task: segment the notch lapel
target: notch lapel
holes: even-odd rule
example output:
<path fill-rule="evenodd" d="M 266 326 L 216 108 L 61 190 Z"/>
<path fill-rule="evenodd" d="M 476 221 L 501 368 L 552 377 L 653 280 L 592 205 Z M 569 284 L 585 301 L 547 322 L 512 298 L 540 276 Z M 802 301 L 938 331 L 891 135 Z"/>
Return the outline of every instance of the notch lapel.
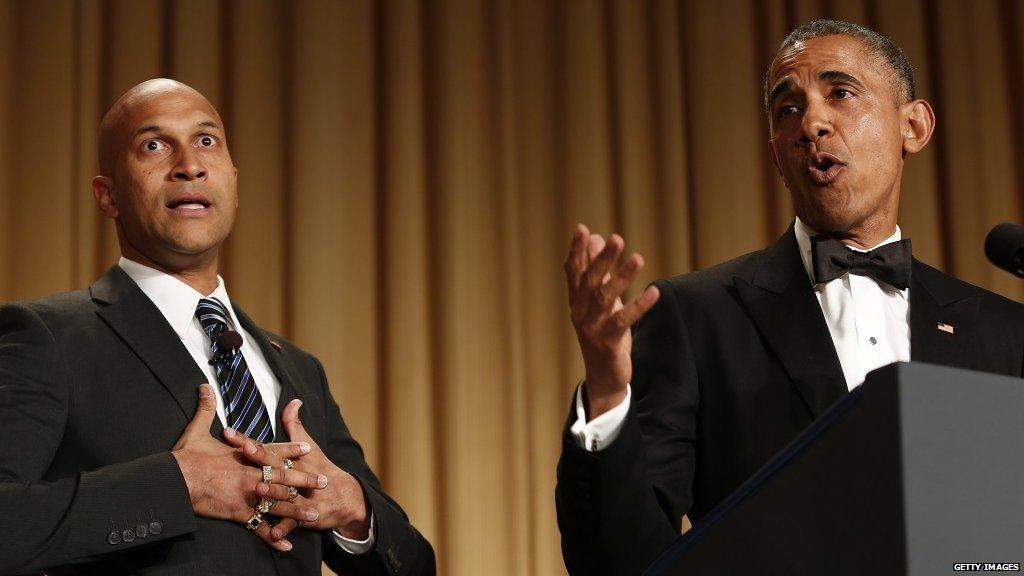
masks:
<path fill-rule="evenodd" d="M 155 305 L 125 272 L 115 265 L 90 287 L 90 296 L 101 307 L 96 311 L 100 317 L 150 370 L 166 391 L 172 395 L 181 409 L 183 417 L 186 423 L 193 418 L 197 405 L 197 387 L 208 380 L 172 328 Z M 214 418 L 214 426 L 220 426 L 220 418 Z"/>
<path fill-rule="evenodd" d="M 281 419 L 283 408 L 295 398 L 306 399 L 314 396 L 298 376 L 298 372 L 289 358 L 284 354 L 281 345 L 268 333 L 257 326 L 241 308 L 233 304 L 234 311 L 245 330 L 254 336 L 260 349 L 272 371 L 277 378 L 281 385 L 281 394 L 277 404 L 275 419 L 275 442 L 284 442 L 288 441 Z"/>
<path fill-rule="evenodd" d="M 979 295 L 960 282 L 914 259 L 910 296 L 911 359 L 915 361 L 921 361 L 955 367 L 972 369 L 970 357 L 967 352 L 974 337 L 976 327 L 974 322 L 980 303 Z"/>
<path fill-rule="evenodd" d="M 733 281 L 745 309 L 780 362 L 812 415 L 815 419 L 849 390 L 832 340 L 806 271 L 801 261 L 792 225 L 777 243 L 764 251 L 750 281 L 736 276 Z"/>

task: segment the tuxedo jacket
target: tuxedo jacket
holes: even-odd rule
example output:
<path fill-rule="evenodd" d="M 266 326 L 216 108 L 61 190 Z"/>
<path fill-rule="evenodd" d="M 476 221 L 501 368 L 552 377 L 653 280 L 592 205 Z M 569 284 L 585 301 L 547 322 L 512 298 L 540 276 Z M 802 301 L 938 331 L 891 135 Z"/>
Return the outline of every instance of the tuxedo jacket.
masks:
<path fill-rule="evenodd" d="M 326 532 L 298 529 L 288 536 L 294 550 L 280 555 L 238 523 L 194 516 L 185 481 L 170 450 L 197 410 L 197 387 L 208 380 L 155 305 L 121 269 L 115 266 L 89 288 L 27 303 L 8 304 L 0 310 L 0 506 L 10 531 L 0 549 L 0 574 L 47 573 L 51 574 L 296 575 L 320 574 L 321 560 L 342 574 L 433 575 L 435 558 L 428 542 L 411 526 L 401 508 L 385 494 L 343 421 L 318 360 L 279 337 L 258 328 L 240 308 L 234 308 L 241 324 L 254 337 L 282 387 L 276 416 L 278 439 L 282 441 L 281 409 L 295 397 L 304 401 L 299 413 L 309 434 L 334 463 L 359 479 L 374 517 L 376 540 L 374 550 L 356 557 L 341 550 Z M 215 417 L 210 434 L 221 440 L 222 423 Z"/>
<path fill-rule="evenodd" d="M 586 452 L 567 430 L 576 417 L 572 409 L 564 435 L 555 497 L 564 558 L 570 574 L 639 574 L 680 535 L 681 518 L 685 513 L 694 524 L 848 391 L 841 366 L 791 227 L 774 246 L 705 270 L 657 282 L 660 299 L 638 324 L 634 331 L 632 402 L 617 439 L 601 452 Z M 1024 306 L 953 278 L 914 259 L 911 276 L 909 316 L 912 360 L 1015 376 L 1024 371 Z M 954 327 L 953 333 L 938 329 L 939 322 Z"/>

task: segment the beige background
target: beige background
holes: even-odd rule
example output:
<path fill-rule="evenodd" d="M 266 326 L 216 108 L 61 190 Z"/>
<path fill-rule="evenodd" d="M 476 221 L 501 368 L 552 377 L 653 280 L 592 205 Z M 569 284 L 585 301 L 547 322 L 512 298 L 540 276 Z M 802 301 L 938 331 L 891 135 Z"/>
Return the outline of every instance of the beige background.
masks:
<path fill-rule="evenodd" d="M 775 47 L 791 26 L 816 16 L 835 16 L 873 25 L 902 44 L 917 67 L 921 93 L 934 102 L 940 123 L 933 144 L 907 166 L 901 224 L 923 260 L 1020 301 L 1024 284 L 986 263 L 981 247 L 986 230 L 1000 221 L 1024 221 L 1024 110 L 1024 1 L 592 1 L 588 0 L 294 1 L 0 0 L 0 302 L 86 286 L 117 259 L 113 228 L 94 208 L 87 183 L 96 170 L 95 133 L 100 114 L 124 89 L 146 78 L 171 75 L 202 90 L 223 113 L 240 178 L 242 204 L 223 272 L 232 296 L 264 326 L 283 333 L 322 358 L 344 413 L 385 485 L 434 544 L 443 573 L 455 576 L 562 574 L 552 499 L 559 434 L 580 368 L 566 311 L 561 265 L 573 224 L 582 220 L 601 233 L 619 232 L 649 259 L 643 280 L 702 267 L 771 243 L 792 219 L 787 196 L 769 160 L 760 103 L 762 73 Z"/>

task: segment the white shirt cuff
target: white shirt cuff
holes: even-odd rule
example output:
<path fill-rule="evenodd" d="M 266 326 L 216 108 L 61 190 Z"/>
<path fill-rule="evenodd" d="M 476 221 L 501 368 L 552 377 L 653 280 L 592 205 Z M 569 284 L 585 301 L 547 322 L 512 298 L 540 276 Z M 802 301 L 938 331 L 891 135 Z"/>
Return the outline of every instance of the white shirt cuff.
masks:
<path fill-rule="evenodd" d="M 352 540 L 345 537 L 336 530 L 332 530 L 331 535 L 335 543 L 345 551 L 351 554 L 358 555 L 364 554 L 373 549 L 375 543 L 374 526 L 374 518 L 371 512 L 368 536 L 365 540 L 361 541 Z"/>
<path fill-rule="evenodd" d="M 576 439 L 579 446 L 590 452 L 601 451 L 611 444 L 619 435 L 630 405 L 631 397 L 631 388 L 628 384 L 625 399 L 616 407 L 587 422 L 582 396 L 583 383 L 576 390 L 575 400 L 577 419 L 571 427 L 570 431 Z"/>

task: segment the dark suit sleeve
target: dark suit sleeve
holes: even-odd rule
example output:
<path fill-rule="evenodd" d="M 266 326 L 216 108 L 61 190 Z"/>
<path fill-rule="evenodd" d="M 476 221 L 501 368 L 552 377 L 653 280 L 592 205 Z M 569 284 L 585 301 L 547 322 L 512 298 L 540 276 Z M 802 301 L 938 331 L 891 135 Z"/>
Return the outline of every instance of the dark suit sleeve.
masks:
<path fill-rule="evenodd" d="M 579 447 L 568 428 L 576 418 L 572 409 L 563 436 L 556 491 L 556 504 L 564 558 L 569 574 L 639 574 L 680 535 L 681 519 L 692 503 L 691 486 L 694 473 L 698 390 L 697 373 L 691 346 L 674 290 L 668 283 L 659 282 L 660 297 L 657 305 L 639 322 L 634 333 L 632 403 L 617 439 L 601 452 L 589 452 Z"/>
<path fill-rule="evenodd" d="M 366 499 L 374 518 L 375 540 L 374 548 L 363 555 L 349 554 L 340 548 L 328 532 L 324 534 L 324 560 L 331 569 L 341 574 L 404 576 L 434 575 L 436 570 L 434 553 L 429 543 L 411 524 L 399 505 L 385 494 L 378 479 L 366 463 L 362 449 L 351 435 L 332 396 L 321 364 L 315 359 L 324 405 L 326 441 L 321 444 L 325 454 L 339 467 L 356 477 L 363 488 Z"/>
<path fill-rule="evenodd" d="M 184 481 L 173 455 L 166 452 L 54 479 L 45 477 L 59 445 L 72 430 L 67 430 L 71 383 L 52 333 L 37 313 L 23 304 L 0 307 L 0 496 L 0 507 L 9 530 L 0 554 L 0 574 L 27 572 L 75 562 L 83 562 L 194 531 L 197 527 Z M 110 544 L 108 534 L 138 525 L 139 519 L 160 521 L 160 533 Z"/>

